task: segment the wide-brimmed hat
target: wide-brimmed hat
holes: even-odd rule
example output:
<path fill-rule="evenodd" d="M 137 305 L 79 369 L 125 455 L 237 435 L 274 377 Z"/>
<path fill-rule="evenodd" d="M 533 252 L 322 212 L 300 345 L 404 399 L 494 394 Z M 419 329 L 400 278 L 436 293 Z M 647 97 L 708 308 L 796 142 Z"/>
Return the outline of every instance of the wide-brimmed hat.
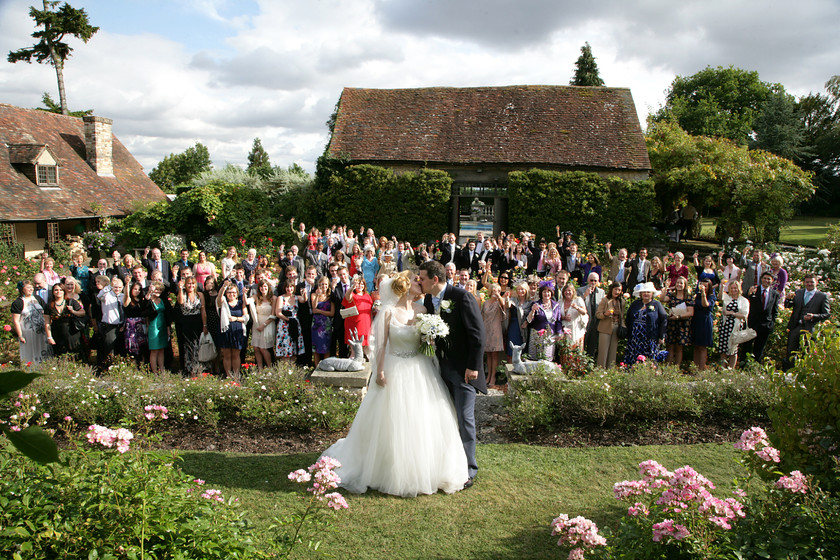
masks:
<path fill-rule="evenodd" d="M 656 296 L 660 296 L 660 291 L 657 290 L 652 282 L 643 282 L 635 285 L 633 292 L 634 297 L 638 297 L 641 292 L 652 292 Z"/>

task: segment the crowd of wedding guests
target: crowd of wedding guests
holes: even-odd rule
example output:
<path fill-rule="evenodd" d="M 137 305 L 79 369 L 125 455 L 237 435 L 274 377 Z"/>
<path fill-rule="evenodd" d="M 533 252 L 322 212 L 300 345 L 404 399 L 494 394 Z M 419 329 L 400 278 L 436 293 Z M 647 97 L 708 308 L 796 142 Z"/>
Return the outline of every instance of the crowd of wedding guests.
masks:
<path fill-rule="evenodd" d="M 603 255 L 580 252 L 571 232 L 556 230 L 556 239 L 538 239 L 526 232 L 486 237 L 481 233 L 461 246 L 453 233 L 445 233 L 440 241 L 416 246 L 360 228 L 358 235 L 348 227 L 310 228 L 290 220 L 294 243 L 273 255 L 260 255 L 252 248 L 242 256 L 231 246 L 217 266 L 201 251 L 195 263 L 185 249 L 173 263 L 163 259 L 159 248 L 146 248 L 139 259 L 117 252 L 92 264 L 83 252 L 74 253 L 66 276 L 57 273 L 53 259 L 43 253 L 40 273 L 20 284 L 21 295 L 10 308 L 23 362 L 37 363 L 53 355 L 70 355 L 86 361 L 94 349 L 100 370 L 116 355 L 128 356 L 156 371 L 180 369 L 186 376 L 208 371 L 237 379 L 250 351 L 258 368 L 279 360 L 310 366 L 329 356 L 351 356 L 350 338 L 359 337 L 365 355 L 381 279 L 433 259 L 444 264 L 447 282 L 471 292 L 480 305 L 485 326 L 485 351 L 488 385 L 496 385 L 496 369 L 514 345 L 525 345 L 529 359 L 561 360 L 568 351 L 585 352 L 602 367 L 631 366 L 641 360 L 665 361 L 680 365 L 685 347 L 691 346 L 698 369 L 707 367 L 711 347 L 727 367 L 735 367 L 748 351 L 760 361 L 781 305 L 792 306 L 785 368 L 799 347 L 799 334 L 829 317 L 829 301 L 812 274 L 805 277 L 803 290 L 786 294 L 788 276 L 781 256 L 746 250 L 741 254 L 691 255 L 692 276 L 686 255 L 649 256 L 645 247 L 632 251 L 605 243 Z M 177 334 L 178 364 L 174 361 L 172 330 Z M 626 339 L 624 356 L 617 356 L 620 339 Z M 203 352 L 210 340 L 215 351 Z M 743 336 L 748 327 L 754 336 Z"/>

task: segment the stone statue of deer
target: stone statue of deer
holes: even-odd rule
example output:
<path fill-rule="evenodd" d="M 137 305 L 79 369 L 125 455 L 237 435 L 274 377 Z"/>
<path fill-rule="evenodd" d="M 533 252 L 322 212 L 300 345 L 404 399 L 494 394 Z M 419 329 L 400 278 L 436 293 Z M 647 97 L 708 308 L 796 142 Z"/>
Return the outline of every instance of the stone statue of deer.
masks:
<path fill-rule="evenodd" d="M 523 361 L 521 357 L 525 344 L 519 345 L 515 345 L 511 342 L 510 344 L 513 369 L 514 373 L 523 375 L 536 373 L 541 370 L 545 370 L 553 372 L 558 365 L 546 360 L 530 361 Z"/>
<path fill-rule="evenodd" d="M 354 330 L 349 341 L 349 345 L 352 349 L 354 358 L 345 358 L 331 357 L 321 360 L 318 365 L 318 370 L 333 372 L 333 371 L 346 372 L 352 372 L 364 370 L 364 356 L 362 344 L 362 338 L 358 336 L 358 331 Z"/>

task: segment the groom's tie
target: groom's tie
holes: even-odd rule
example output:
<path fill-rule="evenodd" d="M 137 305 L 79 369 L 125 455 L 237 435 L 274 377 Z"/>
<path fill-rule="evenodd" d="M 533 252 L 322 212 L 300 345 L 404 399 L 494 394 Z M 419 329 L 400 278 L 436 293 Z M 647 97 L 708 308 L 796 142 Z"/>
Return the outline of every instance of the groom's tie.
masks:
<path fill-rule="evenodd" d="M 437 314 L 439 314 L 440 310 L 440 297 L 434 296 L 432 296 L 432 303 L 434 307 L 436 315 Z"/>

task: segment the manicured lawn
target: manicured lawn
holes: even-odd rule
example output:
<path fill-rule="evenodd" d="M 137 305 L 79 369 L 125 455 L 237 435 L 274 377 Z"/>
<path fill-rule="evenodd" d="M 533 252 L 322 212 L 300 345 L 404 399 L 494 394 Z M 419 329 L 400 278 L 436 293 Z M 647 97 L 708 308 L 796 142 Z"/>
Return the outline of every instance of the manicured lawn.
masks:
<path fill-rule="evenodd" d="M 372 492 L 362 495 L 346 494 L 350 508 L 338 513 L 333 526 L 337 529 L 324 537 L 323 549 L 335 558 L 472 559 L 540 559 L 560 556 L 555 539 L 550 534 L 549 524 L 559 513 L 588 516 L 602 526 L 614 525 L 627 508 L 611 496 L 614 482 L 638 478 L 637 463 L 653 458 L 671 470 L 689 464 L 716 483 L 722 494 L 730 489 L 732 478 L 743 474 L 736 460 L 737 454 L 729 444 L 707 444 L 687 446 L 614 447 L 574 449 L 513 445 L 479 445 L 478 458 L 481 470 L 474 488 L 452 495 L 440 494 L 405 500 Z M 244 512 L 264 536 L 273 516 L 289 512 L 298 502 L 296 491 L 302 487 L 286 479 L 287 473 L 315 462 L 318 454 L 272 455 L 249 455 L 202 452 L 182 452 L 182 469 L 241 501 Z M 301 547 L 300 557 L 309 557 Z"/>
<path fill-rule="evenodd" d="M 782 228 L 780 239 L 782 243 L 793 245 L 800 245 L 810 247 L 817 247 L 824 238 L 830 225 L 837 223 L 840 219 L 831 217 L 794 217 L 788 225 Z M 710 218 L 705 218 L 701 221 L 702 225 L 701 236 L 710 238 L 714 236 L 714 220 Z"/>

